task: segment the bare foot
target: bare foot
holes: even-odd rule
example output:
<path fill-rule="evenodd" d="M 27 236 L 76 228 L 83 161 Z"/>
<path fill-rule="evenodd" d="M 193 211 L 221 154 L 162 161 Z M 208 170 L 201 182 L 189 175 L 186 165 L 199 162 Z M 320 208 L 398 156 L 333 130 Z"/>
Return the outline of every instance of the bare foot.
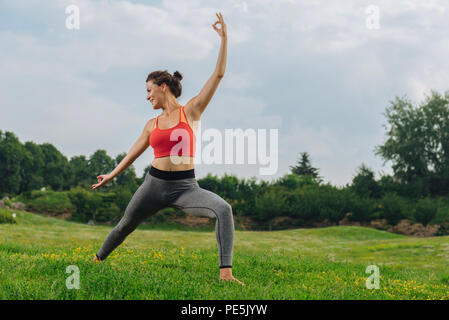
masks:
<path fill-rule="evenodd" d="M 242 285 L 243 286 L 245 286 L 245 284 L 241 281 L 232 276 L 230 277 L 220 277 L 220 280 L 223 281 L 234 281 Z"/>
<path fill-rule="evenodd" d="M 235 281 L 243 286 L 245 286 L 245 284 L 239 280 L 232 276 L 232 268 L 221 268 L 220 271 L 220 280 L 225 281 Z"/>

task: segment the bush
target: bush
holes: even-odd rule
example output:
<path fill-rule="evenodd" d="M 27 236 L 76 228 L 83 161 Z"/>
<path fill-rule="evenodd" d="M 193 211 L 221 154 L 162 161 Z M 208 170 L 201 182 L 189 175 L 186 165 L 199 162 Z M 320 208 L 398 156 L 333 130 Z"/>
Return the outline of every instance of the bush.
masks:
<path fill-rule="evenodd" d="M 97 222 L 104 222 L 117 220 L 120 217 L 121 211 L 117 204 L 114 201 L 117 195 L 113 192 L 104 193 L 106 192 L 87 191 L 79 187 L 71 189 L 68 193 L 68 196 L 73 205 L 76 208 L 76 212 L 72 215 L 72 219 L 81 222 L 86 222 L 91 219 Z"/>
<path fill-rule="evenodd" d="M 186 215 L 187 214 L 183 211 L 172 207 L 167 207 L 160 210 L 146 219 L 146 222 L 153 224 L 162 224 L 167 222 L 168 218 L 173 217 L 181 217 Z"/>
<path fill-rule="evenodd" d="M 449 223 L 447 222 L 440 224 L 440 228 L 438 230 L 436 234 L 435 232 L 435 236 L 444 236 L 449 235 Z"/>
<path fill-rule="evenodd" d="M 351 189 L 357 193 L 361 197 L 372 197 L 377 198 L 381 197 L 381 188 L 379 184 L 375 179 L 375 175 L 373 171 L 369 168 L 362 164 L 359 168 L 357 173 L 354 177 L 352 181 Z"/>
<path fill-rule="evenodd" d="M 368 198 L 359 197 L 357 194 L 351 194 L 350 199 L 349 209 L 350 213 L 348 217 L 349 220 L 354 221 L 364 222 L 368 222 L 375 218 L 374 212 L 376 208 L 374 201 Z"/>
<path fill-rule="evenodd" d="M 76 209 L 76 214 L 73 214 L 72 217 L 74 220 L 83 221 L 88 221 L 87 213 L 88 209 L 89 196 L 87 192 L 83 189 L 79 187 L 75 187 L 77 188 L 73 188 L 68 192 L 68 196 L 71 202 L 74 206 Z"/>
<path fill-rule="evenodd" d="M 3 201 L 5 205 L 11 208 L 12 208 L 12 204 L 11 201 L 5 198 Z"/>
<path fill-rule="evenodd" d="M 429 178 L 427 177 L 417 178 L 412 181 L 408 182 L 402 182 L 398 179 L 392 176 L 386 175 L 388 176 L 382 176 L 379 181 L 379 185 L 382 193 L 395 193 L 400 196 L 412 199 L 428 195 L 430 191 L 429 190 Z"/>
<path fill-rule="evenodd" d="M 289 207 L 289 215 L 293 218 L 300 219 L 305 225 L 315 221 L 327 219 L 334 222 L 337 222 L 344 218 L 345 214 L 351 211 L 351 197 L 353 194 L 346 190 L 342 190 L 328 184 L 326 185 L 309 185 L 289 193 L 287 198 Z"/>
<path fill-rule="evenodd" d="M 301 181 L 299 176 L 295 174 L 287 174 L 276 180 L 275 185 L 282 186 L 288 189 L 289 190 L 295 190 L 301 186 Z"/>
<path fill-rule="evenodd" d="M 75 207 L 72 204 L 68 196 L 68 192 L 46 191 L 34 190 L 30 192 L 25 192 L 18 196 L 17 195 L 16 201 L 20 201 L 25 203 L 28 210 L 32 212 L 53 214 L 55 215 L 63 213 L 72 213 L 75 211 Z"/>
<path fill-rule="evenodd" d="M 344 190 L 341 190 L 328 184 L 320 187 L 320 217 L 322 220 L 327 219 L 333 222 L 337 222 L 344 218 L 347 212 L 351 211 L 350 210 L 348 192 Z"/>
<path fill-rule="evenodd" d="M 129 189 L 121 187 L 118 187 L 112 190 L 115 195 L 114 202 L 117 205 L 121 212 L 125 211 L 133 195 L 133 194 Z"/>
<path fill-rule="evenodd" d="M 449 223 L 449 207 L 440 202 L 441 205 L 439 205 L 436 215 L 432 222 L 436 224 L 440 224 Z"/>
<path fill-rule="evenodd" d="M 115 203 L 105 203 L 101 205 L 100 205 L 94 218 L 95 222 L 116 222 L 120 220 L 122 211 L 120 209 Z"/>
<path fill-rule="evenodd" d="M 303 221 L 305 224 L 309 222 L 315 221 L 318 219 L 320 210 L 320 197 L 319 188 L 316 186 L 308 186 L 303 188 L 299 189 L 288 197 L 288 200 L 290 208 L 290 214 L 293 218 L 297 218 Z"/>
<path fill-rule="evenodd" d="M 1 210 L 0 213 L 0 224 L 4 224 L 8 223 L 11 224 L 15 224 L 17 223 L 15 219 L 13 218 L 11 213 Z"/>
<path fill-rule="evenodd" d="M 380 202 L 382 214 L 382 217 L 386 219 L 390 224 L 394 225 L 398 223 L 402 218 L 406 215 L 404 214 L 406 205 L 403 198 L 394 193 L 387 193 L 381 200 Z"/>
<path fill-rule="evenodd" d="M 271 187 L 264 192 L 256 197 L 254 210 L 255 212 L 254 219 L 261 221 L 267 221 L 277 216 L 285 215 L 288 213 L 289 209 L 287 201 L 287 195 L 283 187 Z"/>
<path fill-rule="evenodd" d="M 414 211 L 414 218 L 419 222 L 426 226 L 428 225 L 430 221 L 434 219 L 437 213 L 438 207 L 438 203 L 434 200 L 428 197 L 419 200 Z"/>

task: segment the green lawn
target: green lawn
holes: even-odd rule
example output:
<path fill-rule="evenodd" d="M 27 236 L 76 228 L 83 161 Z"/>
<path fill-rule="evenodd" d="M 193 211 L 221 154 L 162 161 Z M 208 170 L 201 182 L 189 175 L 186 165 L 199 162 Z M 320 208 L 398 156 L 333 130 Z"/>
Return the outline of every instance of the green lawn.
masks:
<path fill-rule="evenodd" d="M 310 229 L 299 229 L 269 232 L 235 231 L 233 267 L 234 276 L 246 283 L 245 287 L 232 283 L 219 281 L 218 250 L 214 232 L 146 229 L 140 228 L 131 234 L 104 262 L 98 263 L 91 261 L 112 227 L 103 226 L 90 226 L 15 210 L 18 224 L 0 224 L 0 299 L 226 299 L 408 299 L 449 299 L 449 237 L 412 238 L 367 228 L 345 226 Z M 368 265 L 378 265 L 380 274 L 380 289 L 367 289 L 366 280 L 370 275 L 365 272 Z M 65 272 L 69 265 L 78 266 L 80 273 L 80 289 L 67 289 L 65 280 L 73 274 Z"/>

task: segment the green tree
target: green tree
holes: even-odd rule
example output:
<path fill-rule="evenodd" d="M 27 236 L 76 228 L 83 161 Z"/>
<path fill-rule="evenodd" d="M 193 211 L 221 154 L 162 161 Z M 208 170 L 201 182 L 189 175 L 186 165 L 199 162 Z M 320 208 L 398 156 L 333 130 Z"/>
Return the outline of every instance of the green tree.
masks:
<path fill-rule="evenodd" d="M 205 177 L 198 179 L 198 183 L 200 186 L 200 187 L 215 193 L 218 193 L 220 189 L 220 179 L 215 175 L 208 173 Z"/>
<path fill-rule="evenodd" d="M 396 224 L 404 217 L 405 205 L 404 200 L 399 196 L 394 193 L 386 193 L 380 201 L 382 210 L 382 216 L 392 225 Z"/>
<path fill-rule="evenodd" d="M 151 165 L 149 165 L 144 168 L 143 173 L 141 177 L 137 177 L 136 180 L 137 185 L 141 185 L 144 181 L 147 174 L 150 170 L 151 169 Z"/>
<path fill-rule="evenodd" d="M 0 129 L 0 175 L 1 179 L 0 188 L 0 196 L 7 194 L 13 195 L 19 192 L 23 177 L 23 173 L 21 168 L 21 164 L 25 156 L 25 149 L 16 136 L 11 132 L 6 131 L 3 133 Z"/>
<path fill-rule="evenodd" d="M 135 169 L 133 165 L 131 164 L 130 166 L 123 171 L 117 176 L 115 177 L 115 181 L 117 185 L 125 187 L 131 190 L 135 191 L 138 187 L 136 180 L 137 179 Z M 126 157 L 126 153 L 121 153 L 116 156 L 115 161 L 115 166 L 116 166 Z"/>
<path fill-rule="evenodd" d="M 21 182 L 20 193 L 33 190 L 39 189 L 44 186 L 43 169 L 45 165 L 44 155 L 39 145 L 33 142 L 28 141 L 24 145 L 25 151 L 25 156 L 22 163 L 21 167 L 22 171 L 21 172 L 22 177 Z"/>
<path fill-rule="evenodd" d="M 71 186 L 76 186 L 82 184 L 88 184 L 93 183 L 96 181 L 94 173 L 89 169 L 89 163 L 85 155 L 81 155 L 79 156 L 73 156 L 70 160 L 70 165 L 72 169 L 71 171 L 72 173 L 70 183 Z"/>
<path fill-rule="evenodd" d="M 285 187 L 289 190 L 293 190 L 297 189 L 300 185 L 300 177 L 297 175 L 293 173 L 289 174 L 286 174 L 279 178 L 275 181 L 274 185 L 277 185 Z"/>
<path fill-rule="evenodd" d="M 414 211 L 414 218 L 425 226 L 427 226 L 432 219 L 436 216 L 438 208 L 438 205 L 436 201 L 428 197 L 427 198 L 423 198 L 418 201 Z"/>
<path fill-rule="evenodd" d="M 98 150 L 93 154 L 89 157 L 89 171 L 93 174 L 93 178 L 96 179 L 97 176 L 101 174 L 108 174 L 115 169 L 115 161 L 108 155 L 107 154 L 105 150 L 101 149 L 102 150 Z M 110 187 L 107 184 L 106 188 Z"/>
<path fill-rule="evenodd" d="M 69 189 L 70 185 L 70 181 L 71 171 L 70 165 L 66 157 L 57 149 L 53 145 L 49 143 L 45 143 L 40 145 L 40 147 L 44 156 L 44 161 L 45 165 L 43 168 L 43 174 L 44 184 L 50 186 L 54 190 L 65 190 Z"/>
<path fill-rule="evenodd" d="M 359 196 L 364 197 L 372 197 L 377 198 L 381 197 L 381 189 L 379 185 L 374 176 L 374 172 L 363 163 L 362 163 L 352 181 L 351 189 L 356 192 Z"/>
<path fill-rule="evenodd" d="M 278 216 L 287 215 L 289 210 L 288 195 L 283 190 L 285 189 L 282 187 L 270 187 L 261 194 L 256 196 L 255 201 L 254 210 L 255 212 L 253 218 L 259 221 L 269 221 L 269 230 L 273 229 L 272 228 L 272 219 Z"/>
<path fill-rule="evenodd" d="M 133 195 L 133 193 L 127 188 L 120 186 L 115 186 L 111 191 L 115 194 L 114 201 L 115 204 L 117 205 L 121 212 L 124 212 L 130 201 Z"/>
<path fill-rule="evenodd" d="M 238 190 L 240 182 L 238 177 L 234 175 L 230 175 L 225 173 L 220 182 L 220 191 L 219 191 L 222 197 L 229 199 L 238 199 L 239 197 L 239 190 Z"/>
<path fill-rule="evenodd" d="M 349 192 L 345 189 L 340 189 L 331 185 L 328 183 L 319 187 L 319 215 L 322 220 L 327 219 L 332 222 L 337 223 L 344 218 L 346 213 L 350 212 L 350 196 Z"/>
<path fill-rule="evenodd" d="M 445 194 L 449 192 L 449 91 L 442 96 L 433 90 L 431 96 L 427 96 L 425 100 L 421 105 L 415 106 L 406 98 L 395 98 L 387 108 L 385 114 L 388 124 L 384 126 L 387 131 L 387 139 L 384 144 L 375 147 L 375 153 L 381 156 L 385 161 L 392 161 L 394 173 L 402 182 L 414 185 L 416 195 L 426 195 L 430 192 L 437 194 Z"/>
<path fill-rule="evenodd" d="M 309 154 L 307 152 L 303 152 L 300 154 L 301 158 L 295 166 L 290 166 L 291 172 L 299 176 L 311 176 L 316 183 L 321 183 L 322 181 L 321 177 L 319 175 L 319 170 L 316 168 L 312 167 L 311 162 Z"/>

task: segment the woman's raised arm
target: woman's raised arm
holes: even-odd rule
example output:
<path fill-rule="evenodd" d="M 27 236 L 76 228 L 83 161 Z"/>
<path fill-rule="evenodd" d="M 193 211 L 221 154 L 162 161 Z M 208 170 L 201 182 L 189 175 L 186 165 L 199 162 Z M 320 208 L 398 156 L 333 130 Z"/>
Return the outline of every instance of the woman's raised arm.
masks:
<path fill-rule="evenodd" d="M 227 39 L 226 24 L 224 23 L 223 16 L 219 12 L 217 16 L 219 20 L 212 25 L 214 29 L 218 33 L 221 38 L 221 45 L 217 63 L 214 71 L 212 75 L 208 80 L 198 95 L 192 98 L 185 106 L 186 113 L 188 113 L 192 119 L 198 121 L 201 115 L 209 103 L 213 96 L 219 83 L 223 77 L 225 72 L 227 56 Z M 217 23 L 221 23 L 221 29 L 219 29 L 215 26 Z"/>

